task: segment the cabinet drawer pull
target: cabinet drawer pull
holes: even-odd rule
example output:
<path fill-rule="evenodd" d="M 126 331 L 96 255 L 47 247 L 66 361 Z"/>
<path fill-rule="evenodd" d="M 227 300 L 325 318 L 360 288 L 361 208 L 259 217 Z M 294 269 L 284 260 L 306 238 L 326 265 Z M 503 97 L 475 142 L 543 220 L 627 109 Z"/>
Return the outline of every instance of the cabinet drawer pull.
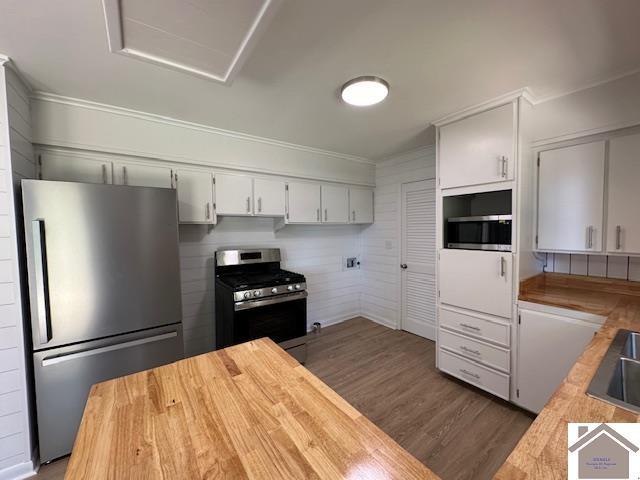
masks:
<path fill-rule="evenodd" d="M 324 211 L 324 221 L 327 222 L 328 220 L 328 212 L 326 208 Z"/>
<path fill-rule="evenodd" d="M 260 196 L 258 199 L 258 212 L 261 213 L 262 211 L 262 200 Z"/>
<path fill-rule="evenodd" d="M 107 169 L 106 164 L 102 164 L 102 179 L 104 184 L 107 184 Z"/>
<path fill-rule="evenodd" d="M 480 351 L 476 350 L 469 349 L 469 348 L 463 345 L 458 347 L 460 348 L 459 349 L 467 353 L 470 353 L 479 356 L 481 355 Z"/>
<path fill-rule="evenodd" d="M 459 369 L 460 372 L 464 374 L 472 377 L 478 379 L 480 379 L 480 375 L 476 374 L 473 373 L 465 369 Z"/>
<path fill-rule="evenodd" d="M 500 259 L 500 275 L 501 277 L 505 277 L 506 273 L 506 263 L 505 258 L 501 256 Z"/>
<path fill-rule="evenodd" d="M 508 172 L 508 157 L 504 156 L 500 156 L 500 168 L 501 166 L 500 173 L 502 178 L 507 178 Z"/>
<path fill-rule="evenodd" d="M 320 210 L 318 207 L 317 212 L 317 220 L 319 223 L 320 219 Z"/>
<path fill-rule="evenodd" d="M 482 330 L 478 327 L 474 326 L 464 323 L 460 323 L 459 325 L 464 328 L 470 329 L 476 331 L 480 331 Z"/>
<path fill-rule="evenodd" d="M 211 203 L 207 202 L 205 210 L 205 216 L 208 221 L 210 218 L 210 204 Z"/>
<path fill-rule="evenodd" d="M 356 212 L 354 209 L 352 212 L 352 221 L 355 222 L 356 220 Z"/>
<path fill-rule="evenodd" d="M 617 226 L 616 227 L 616 250 L 620 250 L 621 248 L 621 226 L 619 225 Z"/>
<path fill-rule="evenodd" d="M 128 185 L 128 176 L 127 167 L 125 166 L 123 166 L 123 181 L 124 185 Z"/>
<path fill-rule="evenodd" d="M 589 249 L 593 248 L 593 235 L 594 227 L 590 225 L 590 226 L 587 227 L 587 248 Z"/>
<path fill-rule="evenodd" d="M 247 197 L 246 203 L 246 207 L 247 213 L 250 213 L 250 204 L 251 198 L 249 197 Z"/>

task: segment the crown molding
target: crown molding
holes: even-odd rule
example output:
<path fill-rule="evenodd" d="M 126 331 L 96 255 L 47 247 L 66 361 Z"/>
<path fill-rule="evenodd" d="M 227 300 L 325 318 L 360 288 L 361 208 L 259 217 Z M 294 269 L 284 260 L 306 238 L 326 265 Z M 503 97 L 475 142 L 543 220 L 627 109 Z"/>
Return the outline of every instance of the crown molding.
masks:
<path fill-rule="evenodd" d="M 32 93 L 31 99 L 95 110 L 117 115 L 140 119 L 151 122 L 164 124 L 243 140 L 266 144 L 299 151 L 370 165 L 376 165 L 373 161 L 367 158 L 306 146 L 258 136 L 176 119 L 169 117 L 111 105 L 44 92 L 38 91 Z"/>
<path fill-rule="evenodd" d="M 8 68 L 19 78 L 24 85 L 27 90 L 30 94 L 34 91 L 30 83 L 24 76 L 9 56 L 0 53 L 0 66 Z"/>
<path fill-rule="evenodd" d="M 465 108 L 451 114 L 445 116 L 431 123 L 437 127 L 456 121 L 483 111 L 510 103 L 519 98 L 521 98 L 534 105 L 537 103 L 529 88 L 525 87 L 505 94 L 487 101 Z"/>
<path fill-rule="evenodd" d="M 435 155 L 435 144 L 428 145 L 419 147 L 395 154 L 391 155 L 380 160 L 376 165 L 380 167 L 394 165 L 412 161 L 430 155 Z"/>

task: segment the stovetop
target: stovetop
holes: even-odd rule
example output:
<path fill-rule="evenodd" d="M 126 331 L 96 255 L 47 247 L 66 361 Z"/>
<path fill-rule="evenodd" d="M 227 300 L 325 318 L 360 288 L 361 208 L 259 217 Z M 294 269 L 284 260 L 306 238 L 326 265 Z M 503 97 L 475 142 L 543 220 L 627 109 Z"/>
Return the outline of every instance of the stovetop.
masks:
<path fill-rule="evenodd" d="M 305 282 L 305 277 L 301 274 L 296 273 L 281 269 L 275 271 L 222 274 L 217 276 L 219 280 L 230 287 L 236 290 L 242 290 L 252 288 L 259 288 L 296 283 Z"/>

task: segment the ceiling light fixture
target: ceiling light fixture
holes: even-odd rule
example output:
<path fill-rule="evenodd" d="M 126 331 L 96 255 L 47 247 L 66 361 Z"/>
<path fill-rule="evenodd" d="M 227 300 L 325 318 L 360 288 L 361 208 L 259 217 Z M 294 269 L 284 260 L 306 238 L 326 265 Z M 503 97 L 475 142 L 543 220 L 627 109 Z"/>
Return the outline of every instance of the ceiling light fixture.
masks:
<path fill-rule="evenodd" d="M 358 106 L 368 106 L 376 104 L 382 101 L 387 97 L 389 90 L 389 85 L 384 79 L 374 76 L 362 76 L 352 79 L 343 85 L 341 91 L 341 97 L 343 101 L 351 105 Z"/>

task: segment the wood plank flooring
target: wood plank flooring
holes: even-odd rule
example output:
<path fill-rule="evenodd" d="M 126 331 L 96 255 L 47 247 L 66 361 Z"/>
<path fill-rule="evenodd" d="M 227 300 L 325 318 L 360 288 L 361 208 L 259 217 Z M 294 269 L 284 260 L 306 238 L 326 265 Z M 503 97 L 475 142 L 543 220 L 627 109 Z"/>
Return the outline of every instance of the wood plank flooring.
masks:
<path fill-rule="evenodd" d="M 405 332 L 391 330 L 360 317 L 323 329 L 322 333 L 309 347 L 308 368 L 433 471 L 444 479 L 471 479 L 478 480 L 491 478 L 532 422 L 533 417 L 509 404 L 440 373 L 435 368 L 435 343 Z M 65 458 L 41 468 L 36 480 L 62 480 L 68 459 Z"/>

